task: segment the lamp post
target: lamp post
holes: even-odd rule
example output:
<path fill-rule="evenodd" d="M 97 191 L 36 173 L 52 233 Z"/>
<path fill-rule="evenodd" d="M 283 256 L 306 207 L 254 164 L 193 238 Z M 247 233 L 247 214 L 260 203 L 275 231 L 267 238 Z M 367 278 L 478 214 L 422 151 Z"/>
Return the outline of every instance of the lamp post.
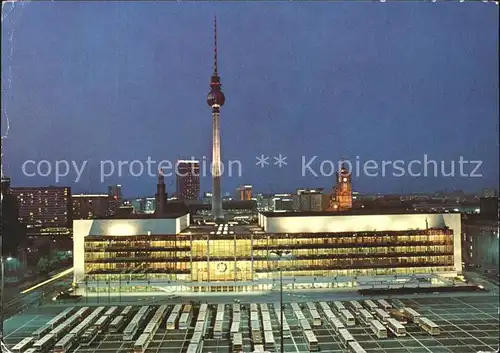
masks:
<path fill-rule="evenodd" d="M 282 270 L 282 266 L 279 266 L 280 274 L 280 353 L 284 353 L 284 347 L 283 326 L 284 312 L 283 301 L 283 283 Z M 281 261 L 282 259 L 291 258 L 292 256 L 291 251 L 279 250 L 275 250 L 270 252 L 270 254 L 272 254 L 278 257 L 278 261 Z"/>

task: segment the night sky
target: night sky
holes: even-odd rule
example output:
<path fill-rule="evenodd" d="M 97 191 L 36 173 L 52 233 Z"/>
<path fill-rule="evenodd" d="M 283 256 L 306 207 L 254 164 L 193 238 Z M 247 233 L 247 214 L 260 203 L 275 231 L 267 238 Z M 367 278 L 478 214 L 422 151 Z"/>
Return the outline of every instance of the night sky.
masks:
<path fill-rule="evenodd" d="M 2 136 L 6 130 L 6 115 L 11 123 L 8 139 L 4 141 L 4 168 L 14 186 L 55 184 L 55 176 L 24 177 L 21 164 L 27 160 L 88 162 L 78 183 L 74 170 L 56 185 L 71 185 L 75 192 L 106 192 L 108 184 L 121 183 L 126 196 L 153 195 L 157 181 L 151 176 L 133 177 L 125 166 L 123 177 L 116 175 L 100 182 L 100 161 L 163 160 L 194 157 L 211 160 L 211 111 L 206 102 L 213 62 L 213 16 L 217 14 L 219 45 L 219 71 L 227 103 L 221 108 L 222 159 L 241 161 L 243 176 L 222 177 L 223 192 L 232 192 L 239 184 L 251 184 L 257 192 L 292 192 L 299 187 L 332 187 L 334 176 L 301 175 L 301 157 L 319 156 L 312 166 L 318 173 L 321 160 L 337 162 L 339 158 L 382 161 L 431 159 L 446 162 L 446 173 L 459 159 L 484 161 L 474 177 L 423 177 L 393 177 L 391 168 L 385 177 L 354 177 L 353 189 L 364 193 L 415 192 L 461 189 L 474 192 L 498 184 L 499 87 L 498 82 L 498 6 L 491 3 L 411 3 L 265 3 L 204 3 L 60 2 L 4 4 L 5 17 L 2 22 Z M 259 169 L 255 164 L 259 155 L 270 156 L 271 165 Z M 287 157 L 287 166 L 272 165 L 279 153 Z M 167 178 L 167 192 L 175 191 L 174 178 Z M 202 192 L 210 189 L 210 178 L 202 178 Z M 474 166 L 465 167 L 467 175 Z"/>

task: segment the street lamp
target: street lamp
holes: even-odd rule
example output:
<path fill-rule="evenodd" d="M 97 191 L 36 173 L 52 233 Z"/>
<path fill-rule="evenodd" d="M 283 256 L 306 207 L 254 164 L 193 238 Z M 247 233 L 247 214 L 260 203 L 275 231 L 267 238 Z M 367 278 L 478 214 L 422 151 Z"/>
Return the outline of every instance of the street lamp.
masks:
<path fill-rule="evenodd" d="M 283 289 L 282 270 L 282 266 L 279 266 L 280 272 L 280 353 L 284 353 L 284 348 L 283 325 L 284 315 L 283 313 L 284 309 L 283 304 Z M 291 251 L 283 250 L 275 250 L 270 252 L 272 254 L 278 257 L 278 261 L 280 261 L 284 259 L 288 259 L 292 258 L 292 254 Z"/>

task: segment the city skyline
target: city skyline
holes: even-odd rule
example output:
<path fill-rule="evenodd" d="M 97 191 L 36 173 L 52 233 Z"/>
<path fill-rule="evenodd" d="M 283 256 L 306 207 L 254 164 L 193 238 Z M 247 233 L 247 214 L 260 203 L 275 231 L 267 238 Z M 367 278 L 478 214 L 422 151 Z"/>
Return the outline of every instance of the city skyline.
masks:
<path fill-rule="evenodd" d="M 449 161 L 461 158 L 483 161 L 481 178 L 353 177 L 353 190 L 369 193 L 431 192 L 439 189 L 475 191 L 498 184 L 498 158 L 498 145 L 498 65 L 496 61 L 497 25 L 496 6 L 492 4 L 407 4 L 403 7 L 390 4 L 299 4 L 281 8 L 280 15 L 275 18 L 251 4 L 205 4 L 194 6 L 190 4 L 112 4 L 33 3 L 12 10 L 3 22 L 3 40 L 8 49 L 2 51 L 3 71 L 2 127 L 3 136 L 7 109 L 10 125 L 9 138 L 5 141 L 4 169 L 15 186 L 59 185 L 70 186 L 76 193 L 104 191 L 109 184 L 123 184 L 127 195 L 152 195 L 157 179 L 148 176 L 111 178 L 100 184 L 98 169 L 101 160 L 145 160 L 149 155 L 158 160 L 179 160 L 184 156 L 205 157 L 210 160 L 210 122 L 205 101 L 212 56 L 212 14 L 217 13 L 219 25 L 219 70 L 232 97 L 221 116 L 222 160 L 240 160 L 243 164 L 243 177 L 222 177 L 223 194 L 233 191 L 238 185 L 249 184 L 264 192 L 291 191 L 301 187 L 324 187 L 327 191 L 334 185 L 335 177 L 301 176 L 300 157 L 306 155 L 333 160 L 361 158 L 365 160 L 414 160 L 428 154 L 432 159 Z M 22 175 L 21 164 L 30 159 L 90 161 L 80 181 L 72 184 L 70 177 L 56 184 L 52 178 L 29 178 Z M 287 168 L 257 168 L 255 158 L 263 154 L 269 156 L 287 155 Z M 201 179 L 201 191 L 210 190 L 210 176 Z M 165 181 L 168 193 L 176 190 L 173 178 Z M 263 4 L 271 9 L 279 9 L 277 4 Z M 84 27 L 92 19 L 92 28 Z"/>

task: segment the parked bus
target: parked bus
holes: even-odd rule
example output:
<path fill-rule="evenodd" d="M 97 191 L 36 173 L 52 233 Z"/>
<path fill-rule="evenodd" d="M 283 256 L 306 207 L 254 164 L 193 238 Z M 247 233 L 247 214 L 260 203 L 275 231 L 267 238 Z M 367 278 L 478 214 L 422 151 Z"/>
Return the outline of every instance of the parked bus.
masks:
<path fill-rule="evenodd" d="M 353 337 L 347 329 L 340 329 L 339 332 L 339 336 L 341 341 L 345 348 L 347 348 L 349 342 L 355 341 Z"/>
<path fill-rule="evenodd" d="M 374 318 L 373 316 L 368 310 L 364 309 L 360 309 L 359 314 L 360 321 L 366 325 L 370 325 L 369 324 Z"/>
<path fill-rule="evenodd" d="M 291 305 L 293 311 L 296 312 L 301 312 L 301 309 L 298 303 L 294 302 L 292 302 Z"/>
<path fill-rule="evenodd" d="M 37 350 L 34 348 L 30 348 L 23 353 L 37 353 Z"/>
<path fill-rule="evenodd" d="M 330 317 L 329 320 L 333 327 L 335 332 L 338 333 L 340 329 L 345 329 L 345 327 L 343 323 L 337 318 L 335 317 Z"/>
<path fill-rule="evenodd" d="M 33 344 L 35 340 L 34 337 L 26 337 L 18 343 L 11 349 L 13 353 L 22 353 L 26 350 Z"/>
<path fill-rule="evenodd" d="M 346 326 L 355 326 L 355 319 L 354 317 L 349 310 L 345 309 L 340 311 L 340 316 L 341 318 L 344 322 Z"/>
<path fill-rule="evenodd" d="M 83 347 L 84 346 L 90 346 L 91 344 L 96 338 L 99 332 L 98 328 L 96 326 L 92 326 L 86 330 L 85 331 L 81 337 L 80 341 Z"/>
<path fill-rule="evenodd" d="M 307 330 L 311 331 L 312 329 L 308 321 L 306 320 L 301 320 L 300 319 L 299 324 L 303 331 L 307 331 Z"/>
<path fill-rule="evenodd" d="M 431 335 L 439 335 L 440 333 L 440 327 L 432 321 L 429 319 L 425 317 L 419 317 L 418 322 L 418 324 L 420 327 Z"/>
<path fill-rule="evenodd" d="M 191 338 L 190 343 L 193 343 L 200 344 L 203 338 L 202 336 L 203 336 L 201 332 L 194 332 L 193 336 Z"/>
<path fill-rule="evenodd" d="M 342 302 L 338 301 L 334 301 L 333 304 L 333 306 L 338 313 L 340 313 L 341 310 L 345 310 L 346 308 Z"/>
<path fill-rule="evenodd" d="M 74 308 L 75 307 L 71 307 L 66 309 L 55 317 L 50 320 L 46 325 L 50 326 L 53 329 L 59 324 L 69 317 Z"/>
<path fill-rule="evenodd" d="M 307 302 L 306 305 L 309 310 L 317 310 L 317 309 L 314 303 L 312 302 Z"/>
<path fill-rule="evenodd" d="M 384 322 L 384 323 L 388 321 L 386 320 L 389 319 L 391 317 L 388 312 L 387 312 L 383 309 L 377 308 L 375 311 L 375 315 L 379 321 Z"/>
<path fill-rule="evenodd" d="M 141 334 L 134 344 L 134 353 L 144 353 L 146 350 L 151 340 L 151 339 L 150 335 L 146 334 Z"/>
<path fill-rule="evenodd" d="M 52 330 L 51 326 L 47 325 L 44 325 L 36 330 L 32 333 L 32 337 L 33 337 L 38 340 L 47 334 Z"/>
<path fill-rule="evenodd" d="M 262 303 L 261 302 L 260 307 L 261 312 L 267 312 L 269 311 L 268 306 L 266 303 Z"/>
<path fill-rule="evenodd" d="M 221 321 L 216 321 L 214 326 L 213 337 L 216 339 L 221 339 L 222 337 L 223 332 L 222 329 L 223 322 Z"/>
<path fill-rule="evenodd" d="M 403 309 L 405 306 L 405 304 L 398 299 L 393 299 L 395 300 L 392 300 L 393 307 L 397 309 Z"/>
<path fill-rule="evenodd" d="M 109 331 L 112 333 L 116 333 L 120 331 L 123 327 L 125 323 L 125 319 L 124 316 L 120 316 L 122 315 L 115 317 L 111 323 L 110 322 L 110 327 Z"/>
<path fill-rule="evenodd" d="M 271 321 L 266 320 L 264 321 L 263 322 L 263 329 L 264 333 L 266 331 L 272 331 L 272 328 Z"/>
<path fill-rule="evenodd" d="M 75 342 L 75 336 L 71 334 L 67 334 L 61 339 L 56 343 L 53 352 L 56 353 L 65 353 L 72 347 Z"/>
<path fill-rule="evenodd" d="M 233 304 L 232 308 L 233 314 L 236 313 L 240 313 L 240 304 L 234 303 L 236 304 Z"/>
<path fill-rule="evenodd" d="M 327 311 L 331 311 L 331 309 L 329 305 L 327 304 L 329 303 L 324 302 L 320 302 L 319 304 L 322 310 L 326 312 Z"/>
<path fill-rule="evenodd" d="M 364 303 L 365 308 L 372 314 L 376 313 L 375 312 L 375 308 L 376 309 L 379 307 L 371 300 L 365 300 Z"/>
<path fill-rule="evenodd" d="M 356 341 L 350 341 L 348 344 L 349 353 L 366 353 L 366 350 L 362 348 L 360 344 Z"/>
<path fill-rule="evenodd" d="M 190 343 L 188 347 L 186 353 L 200 353 L 201 351 L 201 346 L 195 343 Z"/>
<path fill-rule="evenodd" d="M 272 331 L 265 331 L 264 334 L 264 349 L 267 351 L 274 351 L 275 347 L 275 343 L 274 336 Z"/>
<path fill-rule="evenodd" d="M 319 343 L 315 335 L 312 331 L 308 330 L 309 331 L 304 331 L 303 336 L 304 334 L 304 339 L 309 351 L 312 352 L 318 351 L 320 350 L 319 345 Z"/>
<path fill-rule="evenodd" d="M 183 312 L 179 320 L 178 327 L 178 329 L 182 330 L 186 330 L 188 328 L 191 317 L 191 313 L 189 312 Z"/>
<path fill-rule="evenodd" d="M 232 352 L 234 353 L 238 353 L 243 352 L 243 346 L 242 337 L 242 333 L 235 333 L 232 339 Z"/>
<path fill-rule="evenodd" d="M 93 326 L 97 327 L 98 331 L 101 332 L 107 327 L 111 319 L 111 317 L 109 316 L 101 316 L 96 322 Z"/>
<path fill-rule="evenodd" d="M 264 346 L 259 344 L 255 345 L 254 344 L 254 348 L 253 353 L 260 353 L 264 352 Z"/>
<path fill-rule="evenodd" d="M 175 330 L 177 321 L 180 315 L 180 309 L 179 311 L 175 311 L 175 306 L 174 309 L 170 314 L 167 320 L 166 327 L 167 330 Z"/>
<path fill-rule="evenodd" d="M 348 302 L 348 303 L 350 307 L 354 312 L 354 313 L 358 314 L 360 309 L 364 308 L 363 307 L 358 301 L 352 300 Z"/>
<path fill-rule="evenodd" d="M 322 325 L 322 321 L 320 316 L 317 310 L 310 310 L 310 313 L 312 318 L 313 326 L 318 327 Z"/>
<path fill-rule="evenodd" d="M 404 326 L 398 321 L 395 319 L 391 318 L 387 320 L 387 324 L 390 331 L 391 330 L 397 337 L 406 336 L 406 330 Z"/>
<path fill-rule="evenodd" d="M 111 307 L 106 311 L 104 315 L 107 316 L 108 316 L 112 317 L 118 313 L 118 308 L 117 306 L 113 306 Z"/>
<path fill-rule="evenodd" d="M 54 343 L 55 343 L 56 337 L 52 334 L 47 334 L 40 339 L 38 340 L 34 343 L 32 348 L 39 352 L 44 352 L 51 348 Z"/>
<path fill-rule="evenodd" d="M 387 338 L 387 330 L 385 326 L 380 322 L 377 320 L 372 320 L 370 323 L 370 327 L 373 332 L 377 337 L 378 338 Z"/>
<path fill-rule="evenodd" d="M 217 307 L 217 312 L 224 312 L 225 310 L 225 304 L 218 304 Z"/>
<path fill-rule="evenodd" d="M 382 309 L 387 310 L 392 308 L 392 305 L 390 304 L 385 300 L 381 299 L 382 300 L 377 300 L 378 305 L 382 308 Z"/>
<path fill-rule="evenodd" d="M 297 320 L 301 321 L 299 320 L 306 320 L 305 316 L 304 315 L 301 311 L 295 311 L 294 314 L 297 319 Z"/>
<path fill-rule="evenodd" d="M 121 316 L 125 317 L 125 318 L 129 316 L 132 312 L 133 307 L 131 306 L 126 306 L 122 311 L 120 314 Z"/>
<path fill-rule="evenodd" d="M 418 319 L 421 317 L 420 313 L 419 313 L 413 309 L 408 307 L 404 307 L 403 311 L 409 319 L 413 322 L 418 323 Z"/>

